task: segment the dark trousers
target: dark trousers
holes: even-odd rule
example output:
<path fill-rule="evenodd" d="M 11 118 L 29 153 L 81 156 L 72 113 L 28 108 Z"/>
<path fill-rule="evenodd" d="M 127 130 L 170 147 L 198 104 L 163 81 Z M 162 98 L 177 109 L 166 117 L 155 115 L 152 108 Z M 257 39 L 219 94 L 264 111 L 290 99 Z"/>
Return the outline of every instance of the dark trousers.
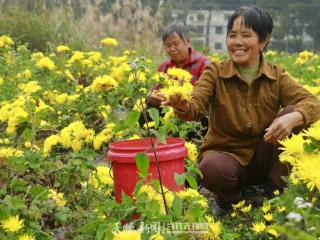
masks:
<path fill-rule="evenodd" d="M 213 192 L 220 207 L 225 208 L 229 208 L 231 204 L 239 200 L 240 192 L 240 188 L 246 186 L 261 184 L 267 181 L 269 178 L 275 186 L 281 190 L 285 185 L 281 178 L 283 176 L 288 176 L 291 167 L 279 161 L 279 155 L 281 151 L 278 149 L 279 145 L 275 145 L 266 142 L 262 139 L 256 149 L 253 157 L 247 166 L 243 166 L 234 158 L 224 153 L 214 152 L 207 152 L 199 164 L 199 168 L 203 175 L 202 184 L 204 187 Z M 288 106 L 279 113 L 277 117 L 281 116 L 294 111 L 293 106 Z M 294 129 L 293 133 L 297 133 L 302 130 L 302 126 L 298 129 Z"/>

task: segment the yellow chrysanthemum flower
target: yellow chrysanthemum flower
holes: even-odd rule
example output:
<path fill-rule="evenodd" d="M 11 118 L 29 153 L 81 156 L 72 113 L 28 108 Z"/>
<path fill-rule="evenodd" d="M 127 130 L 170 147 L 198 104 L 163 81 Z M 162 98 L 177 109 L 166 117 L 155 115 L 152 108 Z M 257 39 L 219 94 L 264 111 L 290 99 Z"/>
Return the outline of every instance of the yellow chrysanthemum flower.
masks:
<path fill-rule="evenodd" d="M 118 83 L 114 78 L 108 75 L 103 75 L 105 76 L 100 76 L 94 79 L 93 83 L 90 86 L 91 91 L 97 92 L 100 91 L 106 90 L 113 89 L 117 88 L 119 84 Z"/>
<path fill-rule="evenodd" d="M 99 42 L 102 44 L 106 46 L 117 46 L 118 44 L 117 40 L 114 38 L 110 38 L 108 37 L 103 39 Z"/>
<path fill-rule="evenodd" d="M 49 190 L 48 198 L 54 200 L 54 202 L 55 202 L 57 206 L 61 206 L 61 207 L 66 205 L 67 202 L 64 197 L 64 193 L 57 192 L 56 190 L 52 189 Z"/>
<path fill-rule="evenodd" d="M 14 44 L 13 40 L 9 37 L 5 35 L 2 35 L 0 38 L 0 48 L 6 48 L 12 46 Z"/>
<path fill-rule="evenodd" d="M 24 220 L 23 219 L 19 219 L 19 216 L 17 215 L 13 216 L 11 216 L 7 219 L 1 221 L 1 227 L 7 232 L 16 232 L 23 228 L 24 224 Z"/>
<path fill-rule="evenodd" d="M 159 232 L 158 234 L 152 235 L 150 238 L 150 240 L 164 240 L 164 238 Z"/>
<path fill-rule="evenodd" d="M 29 148 L 27 149 L 31 148 L 32 145 L 30 141 L 26 141 L 24 144 L 25 148 Z"/>
<path fill-rule="evenodd" d="M 141 72 L 137 73 L 139 74 L 130 74 L 129 78 L 128 79 L 129 82 L 138 81 L 142 83 L 146 82 L 147 79 L 146 74 L 147 73 Z"/>
<path fill-rule="evenodd" d="M 218 221 L 214 221 L 214 219 L 210 216 L 206 216 L 206 217 L 208 224 L 208 235 L 213 239 L 219 239 L 219 237 L 221 233 L 222 229 L 221 231 L 221 223 Z"/>
<path fill-rule="evenodd" d="M 28 95 L 29 95 L 38 91 L 42 89 L 42 87 L 38 85 L 38 82 L 36 81 L 30 81 L 27 83 L 23 84 L 19 84 L 18 87 L 22 92 Z"/>
<path fill-rule="evenodd" d="M 174 118 L 174 113 L 173 108 L 169 108 L 169 111 L 165 113 L 164 118 L 163 116 L 164 120 L 168 121 L 172 118 Z"/>
<path fill-rule="evenodd" d="M 268 214 L 263 215 L 264 219 L 268 222 L 272 221 L 273 219 L 273 215 L 270 213 L 266 213 Z"/>
<path fill-rule="evenodd" d="M 279 196 L 280 195 L 280 191 L 278 190 L 276 190 L 273 192 L 274 196 Z"/>
<path fill-rule="evenodd" d="M 304 131 L 305 132 L 301 135 L 308 137 L 311 137 L 318 141 L 320 140 L 320 121 L 319 121 L 315 123 L 311 126 L 311 127 Z"/>
<path fill-rule="evenodd" d="M 271 228 L 267 230 L 267 233 L 271 235 L 276 238 L 279 238 L 280 236 L 280 234 L 274 229 Z"/>
<path fill-rule="evenodd" d="M 243 201 L 240 201 L 236 204 L 232 204 L 233 209 L 236 209 L 234 210 L 239 209 L 243 207 L 245 203 L 245 200 L 241 200 Z"/>
<path fill-rule="evenodd" d="M 31 58 L 33 61 L 37 61 L 43 58 L 44 56 L 45 55 L 41 52 L 36 52 L 31 54 Z"/>
<path fill-rule="evenodd" d="M 27 69 L 26 70 L 22 72 L 17 74 L 17 78 L 30 79 L 32 76 L 32 74 L 31 70 Z"/>
<path fill-rule="evenodd" d="M 192 202 L 192 204 L 197 204 L 204 208 L 209 208 L 207 199 L 196 190 L 191 188 L 188 188 L 182 191 L 177 192 L 177 196 L 181 199 L 188 200 Z"/>
<path fill-rule="evenodd" d="M 139 231 L 122 231 L 120 232 L 114 233 L 113 232 L 114 236 L 113 240 L 140 240 L 141 238 L 141 232 Z"/>
<path fill-rule="evenodd" d="M 126 63 L 128 60 L 128 56 L 126 55 L 122 56 L 109 56 L 108 59 L 110 59 L 113 64 L 114 65 L 118 66 L 123 63 Z"/>
<path fill-rule="evenodd" d="M 191 80 L 192 76 L 189 72 L 183 69 L 179 68 L 170 68 L 167 70 L 167 74 L 172 77 L 175 78 L 180 79 L 178 80 L 183 80 L 187 82 L 189 82 Z"/>
<path fill-rule="evenodd" d="M 126 63 L 122 63 L 119 65 L 111 68 L 110 76 L 114 78 L 119 82 L 121 82 L 126 79 L 128 79 L 128 74 L 129 76 L 130 70 L 131 70 L 130 65 L 125 62 Z"/>
<path fill-rule="evenodd" d="M 198 154 L 196 145 L 190 142 L 186 142 L 185 145 L 188 151 L 188 156 L 189 160 L 193 161 L 194 162 L 198 161 L 197 160 L 197 156 Z"/>
<path fill-rule="evenodd" d="M 243 206 L 240 210 L 241 212 L 246 213 L 250 212 L 252 207 L 252 205 L 250 204 L 246 206 Z"/>
<path fill-rule="evenodd" d="M 98 62 L 100 59 L 101 61 L 102 54 L 100 52 L 94 51 L 92 51 L 87 54 L 89 54 L 89 58 L 91 61 Z"/>
<path fill-rule="evenodd" d="M 55 69 L 56 67 L 54 63 L 51 59 L 47 57 L 45 57 L 41 58 L 36 64 L 36 67 L 44 69 L 47 69 L 51 71 Z"/>
<path fill-rule="evenodd" d="M 112 171 L 109 167 L 105 166 L 97 166 L 96 169 L 95 174 L 90 175 L 88 182 L 90 184 L 97 188 L 99 187 L 99 184 L 101 184 L 105 185 L 106 184 L 110 186 L 113 186 Z M 101 183 L 98 182 L 97 179 L 98 177 L 98 179 Z M 111 173 L 111 177 L 110 175 Z"/>
<path fill-rule="evenodd" d="M 0 150 L 0 159 L 6 159 L 10 157 L 19 157 L 23 156 L 23 151 L 16 149 L 12 147 L 1 147 Z"/>
<path fill-rule="evenodd" d="M 271 209 L 271 204 L 267 202 L 265 202 L 262 207 L 263 214 L 264 213 L 268 213 Z"/>
<path fill-rule="evenodd" d="M 142 193 L 146 193 L 149 200 L 151 201 L 153 200 L 158 202 L 160 207 L 160 213 L 165 214 L 165 208 L 162 195 L 160 192 L 156 192 L 154 188 L 152 186 L 148 185 L 143 185 L 139 191 L 138 195 L 141 195 Z M 165 188 L 164 189 L 167 206 L 170 208 L 172 207 L 172 202 L 173 204 L 174 197 L 173 193 Z"/>
<path fill-rule="evenodd" d="M 266 57 L 267 56 L 273 57 L 277 55 L 277 51 L 268 50 L 266 53 Z"/>
<path fill-rule="evenodd" d="M 127 140 L 131 140 L 140 139 L 140 136 L 139 136 L 135 134 L 135 135 L 132 136 L 127 139 Z"/>
<path fill-rule="evenodd" d="M 157 126 L 155 125 L 157 124 L 153 121 L 150 122 L 146 123 L 143 125 L 144 130 L 145 128 L 146 130 L 149 126 L 149 128 Z"/>
<path fill-rule="evenodd" d="M 279 148 L 282 150 L 286 151 L 286 153 L 295 154 L 300 154 L 304 152 L 304 146 L 305 140 L 301 134 L 297 135 L 294 134 L 293 133 L 291 138 L 286 138 L 283 140 L 279 141 L 279 142 L 283 147 Z"/>
<path fill-rule="evenodd" d="M 115 124 L 111 123 L 106 125 L 105 129 L 104 129 L 98 134 L 94 137 L 93 142 L 94 149 L 96 150 L 100 149 L 101 145 L 110 141 L 114 135 L 113 129 L 115 126 Z"/>
<path fill-rule="evenodd" d="M 53 146 L 58 145 L 56 144 L 60 143 L 60 136 L 56 135 L 52 135 L 48 137 L 47 137 L 44 142 L 44 146 L 43 150 L 44 154 L 47 154 L 51 152 Z"/>
<path fill-rule="evenodd" d="M 284 206 L 280 207 L 279 205 L 277 208 L 278 213 L 281 213 L 285 211 L 286 209 L 286 207 Z"/>
<path fill-rule="evenodd" d="M 85 58 L 84 53 L 79 51 L 74 51 L 71 57 L 68 62 L 68 64 L 73 64 L 75 62 L 80 61 Z"/>
<path fill-rule="evenodd" d="M 56 49 L 57 52 L 60 53 L 66 52 L 70 51 L 70 48 L 67 46 L 63 45 L 59 45 Z"/>
<path fill-rule="evenodd" d="M 265 223 L 261 222 L 255 222 L 252 224 L 252 228 L 251 228 L 254 232 L 259 233 L 261 233 L 265 231 L 266 227 Z"/>
<path fill-rule="evenodd" d="M 36 240 L 36 238 L 32 235 L 28 234 L 24 234 L 20 236 L 19 236 L 18 240 Z"/>

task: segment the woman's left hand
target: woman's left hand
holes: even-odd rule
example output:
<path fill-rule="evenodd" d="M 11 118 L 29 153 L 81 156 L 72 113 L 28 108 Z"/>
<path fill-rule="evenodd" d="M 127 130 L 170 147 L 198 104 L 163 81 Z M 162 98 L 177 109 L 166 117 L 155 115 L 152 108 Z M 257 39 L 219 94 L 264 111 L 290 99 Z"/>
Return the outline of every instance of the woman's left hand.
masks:
<path fill-rule="evenodd" d="M 270 126 L 266 129 L 266 134 L 265 132 L 264 139 L 265 141 L 270 143 L 277 144 L 279 140 L 281 140 L 288 136 L 289 136 L 292 131 L 293 128 L 299 126 L 303 124 L 303 116 L 300 112 L 296 111 L 295 112 L 289 113 L 275 119 Z"/>

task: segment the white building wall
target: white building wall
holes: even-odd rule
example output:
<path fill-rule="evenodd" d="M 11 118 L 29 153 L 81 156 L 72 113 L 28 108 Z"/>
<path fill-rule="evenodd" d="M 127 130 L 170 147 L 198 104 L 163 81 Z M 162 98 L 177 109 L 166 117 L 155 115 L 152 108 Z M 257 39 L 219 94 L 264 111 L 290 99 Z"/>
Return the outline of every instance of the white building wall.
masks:
<path fill-rule="evenodd" d="M 192 42 L 196 42 L 196 44 L 205 47 L 206 45 L 206 37 L 209 30 L 209 40 L 208 44 L 210 49 L 214 52 L 224 52 L 227 50 L 226 45 L 226 36 L 227 22 L 233 11 L 216 11 L 218 10 L 211 11 L 211 18 L 209 26 L 210 26 L 208 30 L 208 23 L 210 12 L 207 10 L 192 10 L 188 12 L 186 19 L 186 24 L 189 29 L 191 33 L 191 38 Z M 173 11 L 172 16 L 176 22 L 183 22 L 184 13 L 180 10 Z"/>

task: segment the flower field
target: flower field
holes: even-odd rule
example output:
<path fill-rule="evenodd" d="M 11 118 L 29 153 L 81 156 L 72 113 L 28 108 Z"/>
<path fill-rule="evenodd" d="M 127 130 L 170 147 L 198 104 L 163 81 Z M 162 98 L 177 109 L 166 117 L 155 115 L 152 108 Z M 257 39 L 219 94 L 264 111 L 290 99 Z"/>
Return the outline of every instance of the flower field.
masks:
<path fill-rule="evenodd" d="M 255 208 L 244 200 L 233 206 L 233 210 L 225 216 L 219 216 L 212 212 L 210 203 L 197 189 L 196 179 L 198 174 L 196 158 L 201 136 L 201 124 L 194 122 L 182 122 L 174 117 L 172 109 L 165 107 L 163 116 L 155 109 L 148 110 L 152 121 L 140 127 L 138 122 L 148 90 L 156 83 L 161 83 L 167 96 L 180 90 L 187 99 L 192 89 L 189 83 L 190 76 L 187 72 L 172 68 L 167 75 L 156 73 L 156 63 L 129 50 L 119 53 L 117 40 L 110 38 L 102 39 L 99 51 L 81 52 L 63 45 L 58 46 L 51 53 L 31 52 L 26 46 L 13 42 L 8 36 L 0 36 L 0 239 L 16 240 L 55 239 L 129 239 L 157 239 L 290 239 L 320 239 L 320 122 L 316 123 L 302 133 L 282 141 L 281 161 L 289 163 L 293 166 L 291 176 L 287 179 L 288 187 L 282 195 L 276 190 L 272 199 L 266 200 L 261 208 Z M 176 176 L 177 185 L 187 180 L 187 189 L 175 193 L 164 188 L 165 205 L 158 181 L 146 182 L 144 173 L 148 170 L 143 157 L 137 157 L 141 178 L 132 198 L 122 195 L 122 203 L 117 203 L 114 196 L 114 183 L 110 166 L 105 159 L 109 144 L 116 141 L 149 137 L 149 135 L 156 137 L 162 142 L 168 137 L 179 137 L 185 139 L 188 155 L 185 161 L 186 174 Z M 320 96 L 320 55 L 305 51 L 295 55 L 269 51 L 265 55 L 267 61 L 281 65 L 298 81 L 315 95 Z M 216 61 L 223 60 L 225 56 L 214 54 L 210 57 Z"/>

